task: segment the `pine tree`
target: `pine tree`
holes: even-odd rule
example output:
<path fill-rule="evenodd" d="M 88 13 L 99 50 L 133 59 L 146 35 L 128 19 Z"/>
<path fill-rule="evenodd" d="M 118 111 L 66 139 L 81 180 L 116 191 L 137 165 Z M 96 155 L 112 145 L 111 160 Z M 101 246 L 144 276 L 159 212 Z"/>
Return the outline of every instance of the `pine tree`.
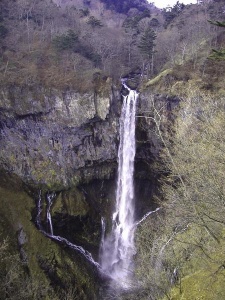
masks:
<path fill-rule="evenodd" d="M 153 75 L 153 70 L 154 64 L 153 60 L 154 50 L 154 46 L 155 46 L 154 42 L 156 38 L 156 32 L 149 27 L 145 30 L 145 31 L 143 35 L 141 36 L 140 43 L 138 46 L 140 50 L 141 53 L 145 59 L 145 61 L 143 65 L 143 71 L 146 70 L 147 70 L 147 78 L 150 70 L 151 75 L 152 73 Z"/>
<path fill-rule="evenodd" d="M 140 52 L 146 57 L 150 60 L 154 52 L 154 46 L 155 46 L 154 42 L 156 38 L 156 33 L 151 28 L 147 28 L 141 38 L 140 43 L 138 47 L 140 48 Z"/>
<path fill-rule="evenodd" d="M 219 60 L 225 60 L 225 49 L 218 50 L 214 49 L 212 49 L 212 53 L 209 57 L 209 58 Z M 218 21 L 214 21 L 208 20 L 208 21 L 210 24 L 215 25 L 219 27 L 225 27 L 225 21 L 223 22 Z"/>

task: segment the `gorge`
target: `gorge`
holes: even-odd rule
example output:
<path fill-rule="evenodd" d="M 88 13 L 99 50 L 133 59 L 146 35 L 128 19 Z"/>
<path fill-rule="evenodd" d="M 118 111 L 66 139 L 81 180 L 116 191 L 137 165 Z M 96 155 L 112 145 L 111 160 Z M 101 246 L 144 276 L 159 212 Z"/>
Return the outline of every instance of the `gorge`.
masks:
<path fill-rule="evenodd" d="M 225 299 L 224 278 L 225 216 L 224 169 L 225 138 L 224 87 L 225 73 L 224 46 L 224 0 L 201 0 L 196 4 L 184 5 L 178 1 L 172 8 L 161 10 L 144 0 L 0 0 L 0 299 L 41 300 L 169 300 L 192 299 L 217 300 Z"/>
<path fill-rule="evenodd" d="M 125 124 L 134 136 L 135 106 L 138 115 L 153 104 L 142 96 L 137 104 L 133 103 L 138 95 L 132 90 L 127 94 L 127 88 L 122 87 L 122 91 L 125 95 L 121 97 L 119 92 L 114 91 L 110 98 L 96 99 L 97 107 L 95 111 L 94 97 L 87 95 L 88 106 L 93 107 L 93 118 L 88 120 L 83 112 L 80 127 L 73 128 L 62 126 L 62 120 L 68 118 L 77 122 L 81 118 L 80 110 L 86 113 L 85 99 L 77 95 L 73 102 L 78 103 L 79 113 L 72 116 L 72 110 L 68 107 L 69 114 L 58 115 L 54 127 L 50 126 L 50 120 L 57 111 L 53 106 L 50 113 L 39 112 L 18 117 L 17 106 L 5 111 L 1 129 L 2 135 L 1 142 L 2 148 L 1 157 L 5 164 L 4 168 L 24 179 L 22 184 L 16 176 L 13 180 L 6 172 L 2 181 L 3 187 L 19 190 L 19 194 L 25 189 L 34 200 L 21 201 L 16 204 L 20 210 L 17 217 L 10 207 L 15 207 L 14 200 L 9 197 L 5 204 L 5 209 L 9 209 L 8 220 L 17 232 L 23 232 L 26 236 L 25 242 L 19 245 L 21 255 L 26 259 L 26 263 L 29 267 L 32 261 L 36 261 L 36 268 L 33 272 L 40 272 L 44 271 L 48 278 L 57 285 L 64 280 L 57 274 L 64 268 L 61 264 L 61 259 L 58 253 L 61 248 L 68 252 L 65 256 L 72 255 L 73 259 L 79 253 L 78 258 L 82 265 L 82 269 L 87 268 L 89 274 L 95 272 L 94 281 L 108 280 L 116 275 L 105 269 L 102 257 L 98 265 L 99 247 L 102 239 L 101 235 L 102 227 L 100 219 L 104 218 L 106 226 L 106 237 L 110 232 L 112 213 L 120 208 L 115 208 L 117 161 L 117 149 L 125 146 L 118 147 L 120 110 L 125 114 L 122 103 L 127 103 L 128 108 L 133 108 L 132 119 L 133 125 Z M 127 142 L 125 156 L 120 158 L 120 164 L 125 163 L 125 168 L 120 176 L 128 176 L 128 186 L 134 182 L 134 193 L 131 186 L 122 194 L 129 193 L 132 201 L 133 195 L 138 202 L 136 213 L 131 211 L 131 220 L 129 226 L 129 230 L 124 242 L 116 241 L 123 247 L 129 246 L 129 250 L 123 248 L 123 257 L 128 250 L 129 257 L 127 265 L 122 268 L 132 265 L 132 258 L 134 254 L 133 234 L 136 220 L 140 219 L 149 211 L 155 208 L 154 203 L 147 201 L 154 191 L 153 182 L 156 182 L 157 172 L 150 178 L 149 166 L 150 158 L 156 157 L 160 147 L 156 139 L 150 148 L 145 142 L 143 148 L 141 139 L 146 137 L 148 127 L 152 128 L 147 119 L 137 119 L 136 130 L 138 141 L 129 141 L 128 136 L 124 136 L 120 141 Z M 121 222 L 123 227 L 127 221 L 119 214 L 114 220 L 114 229 L 118 231 Z M 135 143 L 137 143 L 137 150 L 135 163 L 136 172 L 133 180 L 132 175 L 134 166 L 130 165 L 129 156 L 133 161 Z M 26 201 L 30 201 L 28 205 L 30 217 L 25 217 L 23 213 L 23 206 Z M 51 253 L 55 253 L 57 264 L 57 269 L 52 268 Z M 71 279 L 65 279 L 70 282 L 79 276 L 71 268 Z M 33 232 L 39 228 L 43 236 L 37 239 Z M 37 229 L 29 227 L 30 218 L 36 225 Z M 53 245 L 44 246 L 46 238 L 52 241 Z M 131 245 L 122 245 L 127 238 L 131 239 Z M 95 114 L 104 110 L 103 120 Z M 84 297 L 95 297 L 93 287 L 90 294 Z M 41 160 L 31 159 L 40 155 L 39 148 L 41 149 Z M 30 250 L 35 244 L 36 251 L 31 254 Z M 119 253 L 115 253 L 111 257 L 116 260 Z M 122 213 L 129 212 L 124 205 Z M 107 238 L 105 238 L 101 248 L 105 247 Z M 85 260 L 94 267 L 86 266 Z M 157 103 L 166 101 L 162 97 Z M 118 182 L 118 193 L 122 192 Z M 59 131 L 63 128 L 63 134 Z M 125 227 L 123 231 L 127 234 Z M 41 245 L 45 247 L 44 252 Z"/>

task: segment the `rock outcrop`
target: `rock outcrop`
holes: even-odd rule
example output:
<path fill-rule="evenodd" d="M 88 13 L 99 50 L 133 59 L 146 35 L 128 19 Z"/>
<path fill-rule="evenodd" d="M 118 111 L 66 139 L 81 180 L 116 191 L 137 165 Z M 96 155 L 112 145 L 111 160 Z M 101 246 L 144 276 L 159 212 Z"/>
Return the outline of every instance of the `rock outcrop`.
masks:
<path fill-rule="evenodd" d="M 116 98 L 119 92 L 112 93 L 110 88 L 104 97 L 94 93 L 90 93 L 82 95 L 73 91 L 62 92 L 55 90 L 45 90 L 41 88 L 24 88 L 12 87 L 7 90 L 1 92 L 0 99 L 0 111 L 1 115 L 0 128 L 1 132 L 0 143 L 1 154 L 0 155 L 0 167 L 19 176 L 25 183 L 53 190 L 60 190 L 68 188 L 77 184 L 82 181 L 88 181 L 94 178 L 104 178 L 109 177 L 114 172 L 117 153 L 118 129 L 118 114 L 112 109 L 114 101 L 119 103 L 120 97 Z"/>

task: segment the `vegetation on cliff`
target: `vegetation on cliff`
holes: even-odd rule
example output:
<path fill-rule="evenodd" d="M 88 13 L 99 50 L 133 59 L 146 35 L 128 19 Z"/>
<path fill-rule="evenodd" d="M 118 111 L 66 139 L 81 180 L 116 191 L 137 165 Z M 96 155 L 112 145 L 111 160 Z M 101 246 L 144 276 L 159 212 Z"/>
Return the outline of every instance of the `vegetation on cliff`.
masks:
<path fill-rule="evenodd" d="M 154 299 L 159 299 L 165 295 L 165 299 L 212 299 L 222 299 L 225 294 L 223 283 L 224 274 L 224 255 L 223 251 L 225 223 L 224 214 L 224 150 L 225 143 L 222 132 L 224 127 L 224 98 L 219 96 L 215 99 L 213 94 L 199 90 L 199 87 L 192 84 L 186 87 L 186 96 L 182 99 L 179 114 L 173 127 L 172 139 L 169 133 L 169 140 L 162 131 L 158 135 L 163 136 L 164 150 L 161 155 L 168 173 L 162 180 L 162 187 L 161 194 L 156 201 L 162 209 L 158 215 L 150 218 L 139 229 L 137 237 L 137 274 L 142 284 L 143 299 L 149 299 L 149 294 Z M 157 109 L 153 120 L 158 123 L 157 127 L 160 131 L 161 114 Z"/>
<path fill-rule="evenodd" d="M 223 84 L 225 76 L 222 58 L 224 45 L 224 31 L 218 31 L 214 28 L 216 35 L 210 40 L 210 35 L 204 37 L 205 28 L 198 31 L 195 42 L 195 53 L 193 57 L 189 50 L 190 44 L 182 42 L 185 53 L 183 57 L 179 50 L 174 52 L 174 61 L 166 64 L 166 68 L 156 77 L 146 83 L 146 88 L 150 88 L 157 92 L 163 92 L 178 96 L 181 100 L 175 123 L 170 123 L 170 133 L 162 127 L 163 115 L 163 108 L 154 108 L 152 112 L 144 116 L 155 123 L 164 148 L 161 154 L 161 158 L 164 162 L 165 172 L 161 180 L 161 192 L 155 200 L 162 209 L 158 215 L 151 216 L 148 221 L 141 225 L 137 234 L 137 276 L 142 284 L 130 299 L 202 299 L 206 300 L 215 299 L 221 299 L 225 298 L 224 281 L 224 235 L 225 226 L 224 211 L 224 150 L 225 142 L 223 137 L 224 119 L 224 89 Z M 216 18 L 216 6 L 219 2 L 208 2 L 205 8 L 205 18 L 198 10 L 198 22 L 207 24 L 207 19 Z M 211 56 L 212 48 L 216 38 L 217 48 Z M 182 13 L 175 21 L 177 25 L 182 19 Z M 218 21 L 210 23 L 217 24 L 224 24 Z M 194 8 L 192 21 L 194 17 L 195 10 Z M 177 31 L 177 27 L 171 29 Z M 184 10 L 184 15 L 188 12 Z"/>

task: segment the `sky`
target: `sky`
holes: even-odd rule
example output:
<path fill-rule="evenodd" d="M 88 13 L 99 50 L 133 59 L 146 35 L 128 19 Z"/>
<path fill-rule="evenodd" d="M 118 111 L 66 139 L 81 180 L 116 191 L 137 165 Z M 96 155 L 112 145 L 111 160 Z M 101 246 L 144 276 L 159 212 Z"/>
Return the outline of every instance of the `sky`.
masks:
<path fill-rule="evenodd" d="M 155 6 L 159 8 L 163 8 L 169 6 L 174 6 L 176 4 L 177 0 L 147 0 L 151 3 L 154 2 Z M 197 0 L 180 0 L 179 2 L 181 3 L 188 4 L 192 3 L 195 4 L 197 3 Z"/>

